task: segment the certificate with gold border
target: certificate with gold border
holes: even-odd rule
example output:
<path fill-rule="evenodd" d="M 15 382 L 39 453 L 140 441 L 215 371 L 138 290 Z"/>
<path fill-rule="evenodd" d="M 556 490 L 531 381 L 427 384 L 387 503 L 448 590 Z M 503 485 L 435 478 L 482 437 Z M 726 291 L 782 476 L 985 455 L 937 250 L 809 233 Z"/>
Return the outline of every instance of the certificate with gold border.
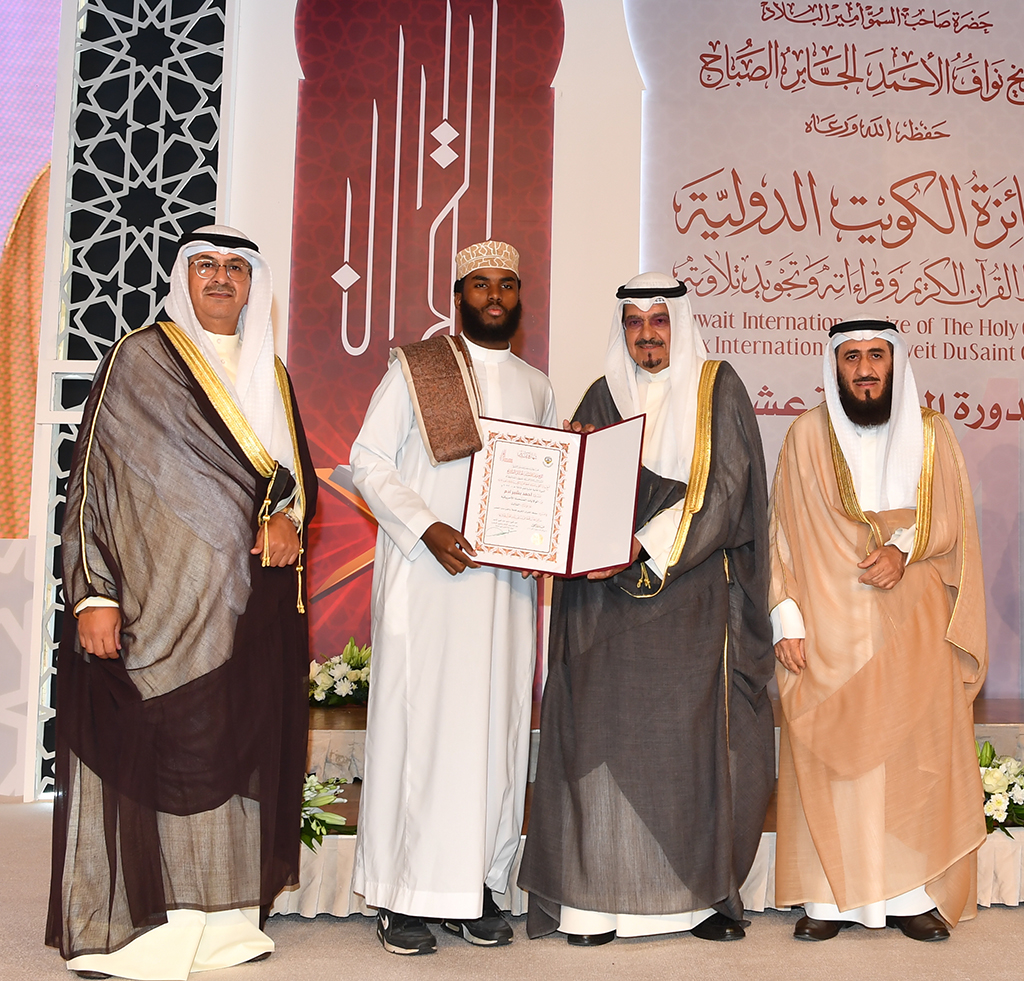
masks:
<path fill-rule="evenodd" d="M 476 551 L 475 561 L 482 564 L 572 576 L 628 563 L 631 551 L 645 417 L 640 416 L 585 434 L 482 417 L 483 447 L 472 456 L 462 532 Z"/>

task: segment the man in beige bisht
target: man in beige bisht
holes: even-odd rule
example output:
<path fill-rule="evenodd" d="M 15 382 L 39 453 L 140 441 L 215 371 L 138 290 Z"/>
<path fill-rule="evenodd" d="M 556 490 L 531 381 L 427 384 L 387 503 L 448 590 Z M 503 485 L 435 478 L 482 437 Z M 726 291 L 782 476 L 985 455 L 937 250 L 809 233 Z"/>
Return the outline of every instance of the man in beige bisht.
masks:
<path fill-rule="evenodd" d="M 898 927 L 908 938 L 924 941 L 947 939 L 947 926 L 975 915 L 976 851 L 985 839 L 982 791 L 973 740 L 972 701 L 984 679 L 987 657 L 984 596 L 979 543 L 968 475 L 950 424 L 938 413 L 920 406 L 905 344 L 893 323 L 855 320 L 832 327 L 824 371 L 825 401 L 796 420 L 783 445 L 773 491 L 771 604 L 783 717 L 779 765 L 776 904 L 805 907 L 793 935 L 804 940 L 830 940 L 845 926 Z"/>

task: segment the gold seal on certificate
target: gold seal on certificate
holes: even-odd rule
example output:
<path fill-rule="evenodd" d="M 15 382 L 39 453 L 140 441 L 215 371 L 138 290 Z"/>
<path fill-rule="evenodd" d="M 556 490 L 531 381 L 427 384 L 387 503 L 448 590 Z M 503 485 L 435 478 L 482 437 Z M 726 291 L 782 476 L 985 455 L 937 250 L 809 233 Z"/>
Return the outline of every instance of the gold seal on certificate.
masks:
<path fill-rule="evenodd" d="M 628 563 L 631 550 L 639 474 L 644 418 L 639 416 L 593 432 L 582 434 L 482 417 L 483 447 L 472 456 L 463 532 L 476 551 L 475 560 L 483 564 L 564 575 L 577 575 Z"/>

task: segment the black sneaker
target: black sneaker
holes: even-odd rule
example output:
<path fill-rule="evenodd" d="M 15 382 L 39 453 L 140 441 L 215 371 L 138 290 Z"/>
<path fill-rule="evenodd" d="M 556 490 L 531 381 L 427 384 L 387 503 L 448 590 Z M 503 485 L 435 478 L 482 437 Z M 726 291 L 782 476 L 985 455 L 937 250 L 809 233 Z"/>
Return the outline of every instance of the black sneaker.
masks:
<path fill-rule="evenodd" d="M 460 936 L 474 945 L 495 946 L 507 945 L 513 941 L 513 930 L 496 904 L 489 888 L 485 886 L 483 892 L 483 909 L 480 918 L 466 920 L 446 919 L 441 920 L 441 927 L 448 932 Z"/>
<path fill-rule="evenodd" d="M 392 953 L 406 955 L 428 954 L 436 951 L 436 939 L 421 918 L 393 912 L 386 909 L 380 908 L 377 913 L 377 935 L 385 950 Z"/>

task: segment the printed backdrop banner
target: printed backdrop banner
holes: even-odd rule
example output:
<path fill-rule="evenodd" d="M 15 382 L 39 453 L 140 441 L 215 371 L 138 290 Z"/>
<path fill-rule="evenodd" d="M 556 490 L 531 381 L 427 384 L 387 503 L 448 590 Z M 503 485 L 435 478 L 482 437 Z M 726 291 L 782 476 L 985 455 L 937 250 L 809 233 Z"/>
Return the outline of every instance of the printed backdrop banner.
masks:
<path fill-rule="evenodd" d="M 391 347 L 453 330 L 454 255 L 461 247 L 489 238 L 508 241 L 520 250 L 524 316 L 515 352 L 540 369 L 547 370 L 553 119 L 552 81 L 562 48 L 563 22 L 559 0 L 419 0 L 416 4 L 326 0 L 298 0 L 295 38 L 304 77 L 299 87 L 289 331 L 289 368 L 300 395 L 304 422 L 321 483 L 320 510 L 309 547 L 312 650 L 321 657 L 339 653 L 350 635 L 369 642 L 369 589 L 376 527 L 352 488 L 347 467 L 350 449 L 373 391 L 385 371 Z"/>
<path fill-rule="evenodd" d="M 711 357 L 730 359 L 744 379 L 760 417 L 770 470 L 792 418 L 821 400 L 821 361 L 830 324 L 851 318 L 886 318 L 898 324 L 908 344 L 922 400 L 950 417 L 967 459 L 980 522 L 989 608 L 990 670 L 986 696 L 1021 698 L 1021 450 L 1024 410 L 1020 380 L 1024 358 L 1024 214 L 1021 203 L 1024 155 L 1024 22 L 1018 0 L 993 0 L 982 8 L 721 0 L 682 5 L 674 0 L 624 0 L 631 40 L 644 81 L 641 265 L 673 272 L 685 281 Z"/>

